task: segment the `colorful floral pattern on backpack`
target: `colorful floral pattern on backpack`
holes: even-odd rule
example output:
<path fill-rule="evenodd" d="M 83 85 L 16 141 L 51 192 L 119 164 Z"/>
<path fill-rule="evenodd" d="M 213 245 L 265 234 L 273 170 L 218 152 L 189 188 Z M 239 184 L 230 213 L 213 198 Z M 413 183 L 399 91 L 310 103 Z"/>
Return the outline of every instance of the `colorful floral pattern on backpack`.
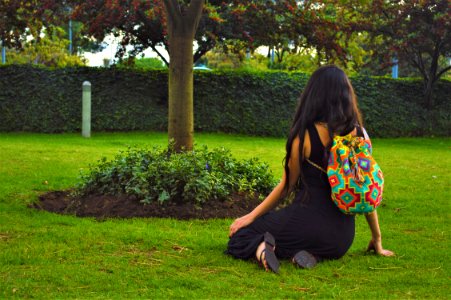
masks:
<path fill-rule="evenodd" d="M 333 140 L 330 152 L 327 173 L 332 192 L 332 199 L 337 206 L 343 213 L 350 214 L 354 214 L 371 213 L 378 207 L 382 200 L 383 187 L 384 181 L 383 174 L 379 166 L 372 156 L 372 147 L 370 141 L 361 137 L 355 137 L 350 134 L 346 136 L 336 136 Z"/>

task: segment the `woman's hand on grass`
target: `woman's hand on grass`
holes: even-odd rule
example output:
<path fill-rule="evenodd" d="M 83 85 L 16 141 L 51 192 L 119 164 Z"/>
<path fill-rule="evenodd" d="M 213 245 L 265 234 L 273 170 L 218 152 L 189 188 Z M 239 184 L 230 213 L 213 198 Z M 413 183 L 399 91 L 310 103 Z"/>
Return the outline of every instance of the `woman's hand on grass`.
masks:
<path fill-rule="evenodd" d="M 388 257 L 396 255 L 395 254 L 395 253 L 389 250 L 385 249 L 383 249 L 381 239 L 376 239 L 372 238 L 369 243 L 367 250 L 368 251 L 373 251 L 377 254 L 379 255 Z"/>
<path fill-rule="evenodd" d="M 248 214 L 244 216 L 236 219 L 231 225 L 230 228 L 229 237 L 233 236 L 238 230 L 249 225 L 250 224 L 254 221 L 254 218 L 249 214 Z"/>

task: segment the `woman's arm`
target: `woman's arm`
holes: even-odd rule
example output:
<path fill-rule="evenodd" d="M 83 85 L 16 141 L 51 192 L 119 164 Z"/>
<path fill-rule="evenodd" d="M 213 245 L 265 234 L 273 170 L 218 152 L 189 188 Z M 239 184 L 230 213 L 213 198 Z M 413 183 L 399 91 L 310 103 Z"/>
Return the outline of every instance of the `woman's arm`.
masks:
<path fill-rule="evenodd" d="M 382 246 L 381 233 L 379 225 L 377 211 L 365 215 L 368 224 L 370 228 L 372 234 L 372 238 L 369 243 L 367 251 L 374 251 L 378 254 L 384 256 L 393 256 L 396 254 L 389 250 L 385 250 Z M 362 126 L 362 129 L 365 139 L 371 143 L 370 138 L 366 130 Z"/>
<path fill-rule="evenodd" d="M 286 178 L 286 174 L 285 171 L 280 182 L 266 198 L 263 202 L 258 205 L 253 211 L 246 215 L 242 217 L 235 220 L 230 227 L 229 237 L 231 236 L 241 228 L 247 226 L 260 216 L 266 213 L 272 209 L 276 207 L 280 199 L 282 199 L 291 193 L 300 175 L 299 156 L 299 147 L 300 143 L 298 137 L 294 139 L 291 150 L 290 159 L 288 165 L 290 171 L 289 180 L 289 185 L 288 192 L 285 188 Z M 310 142 L 307 136 L 304 143 L 304 150 L 307 139 L 308 139 L 308 146 L 310 146 Z"/>
<path fill-rule="evenodd" d="M 376 211 L 373 212 L 365 215 L 368 224 L 370 228 L 372 234 L 372 238 L 369 243 L 367 251 L 369 251 L 373 250 L 378 254 L 384 256 L 394 256 L 394 252 L 382 248 L 381 233 L 378 220 L 378 216 Z"/>

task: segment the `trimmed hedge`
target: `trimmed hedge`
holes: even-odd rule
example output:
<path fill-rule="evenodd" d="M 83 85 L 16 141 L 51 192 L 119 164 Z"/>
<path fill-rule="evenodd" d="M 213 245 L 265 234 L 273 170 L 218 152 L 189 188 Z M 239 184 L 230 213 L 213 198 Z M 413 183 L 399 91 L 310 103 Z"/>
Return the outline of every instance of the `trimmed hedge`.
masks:
<path fill-rule="evenodd" d="M 104 131 L 113 130 L 118 131 L 148 129 L 165 130 L 167 121 L 167 75 L 163 72 L 154 72 L 150 73 L 121 71 L 113 69 L 81 68 L 47 69 L 21 65 L 0 67 L 0 131 L 22 131 L 51 133 L 79 131 L 81 129 L 82 83 L 89 80 L 92 84 L 92 131 Z"/>
<path fill-rule="evenodd" d="M 22 131 L 52 133 L 81 131 L 81 89 L 83 81 L 90 81 L 92 85 L 92 131 L 167 130 L 167 70 L 137 71 L 112 68 L 108 69 L 83 67 L 79 68 L 51 69 L 22 66 L 0 66 L 0 131 Z M 297 99 L 308 79 L 308 74 L 276 72 L 261 73 L 237 72 L 195 72 L 194 102 L 195 124 L 195 131 L 237 133 L 253 135 L 286 136 L 297 104 Z M 358 96 L 366 127 L 372 136 L 387 137 L 437 135 L 450 136 L 451 82 L 443 80 L 437 83 L 434 93 L 436 106 L 429 111 L 422 106 L 422 84 L 421 80 L 405 79 L 396 79 L 358 76 L 350 78 Z"/>

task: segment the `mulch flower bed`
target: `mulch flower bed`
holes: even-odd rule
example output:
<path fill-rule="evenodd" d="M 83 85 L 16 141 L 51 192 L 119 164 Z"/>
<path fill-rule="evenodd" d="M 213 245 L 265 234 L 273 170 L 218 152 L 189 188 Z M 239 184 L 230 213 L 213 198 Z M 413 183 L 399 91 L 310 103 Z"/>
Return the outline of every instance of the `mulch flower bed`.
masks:
<path fill-rule="evenodd" d="M 75 215 L 79 217 L 94 217 L 99 219 L 110 218 L 158 217 L 159 218 L 172 218 L 184 220 L 191 219 L 230 218 L 235 218 L 240 217 L 248 213 L 260 203 L 257 194 L 252 197 L 248 195 L 238 193 L 234 194 L 226 201 L 212 200 L 207 201 L 201 206 L 191 203 L 177 203 L 177 201 L 162 204 L 158 203 L 144 204 L 138 200 L 135 196 L 123 195 L 119 196 L 105 195 L 90 195 L 82 198 L 72 196 L 70 191 L 53 191 L 40 196 L 38 201 L 30 205 L 33 208 L 61 214 L 68 214 Z"/>

